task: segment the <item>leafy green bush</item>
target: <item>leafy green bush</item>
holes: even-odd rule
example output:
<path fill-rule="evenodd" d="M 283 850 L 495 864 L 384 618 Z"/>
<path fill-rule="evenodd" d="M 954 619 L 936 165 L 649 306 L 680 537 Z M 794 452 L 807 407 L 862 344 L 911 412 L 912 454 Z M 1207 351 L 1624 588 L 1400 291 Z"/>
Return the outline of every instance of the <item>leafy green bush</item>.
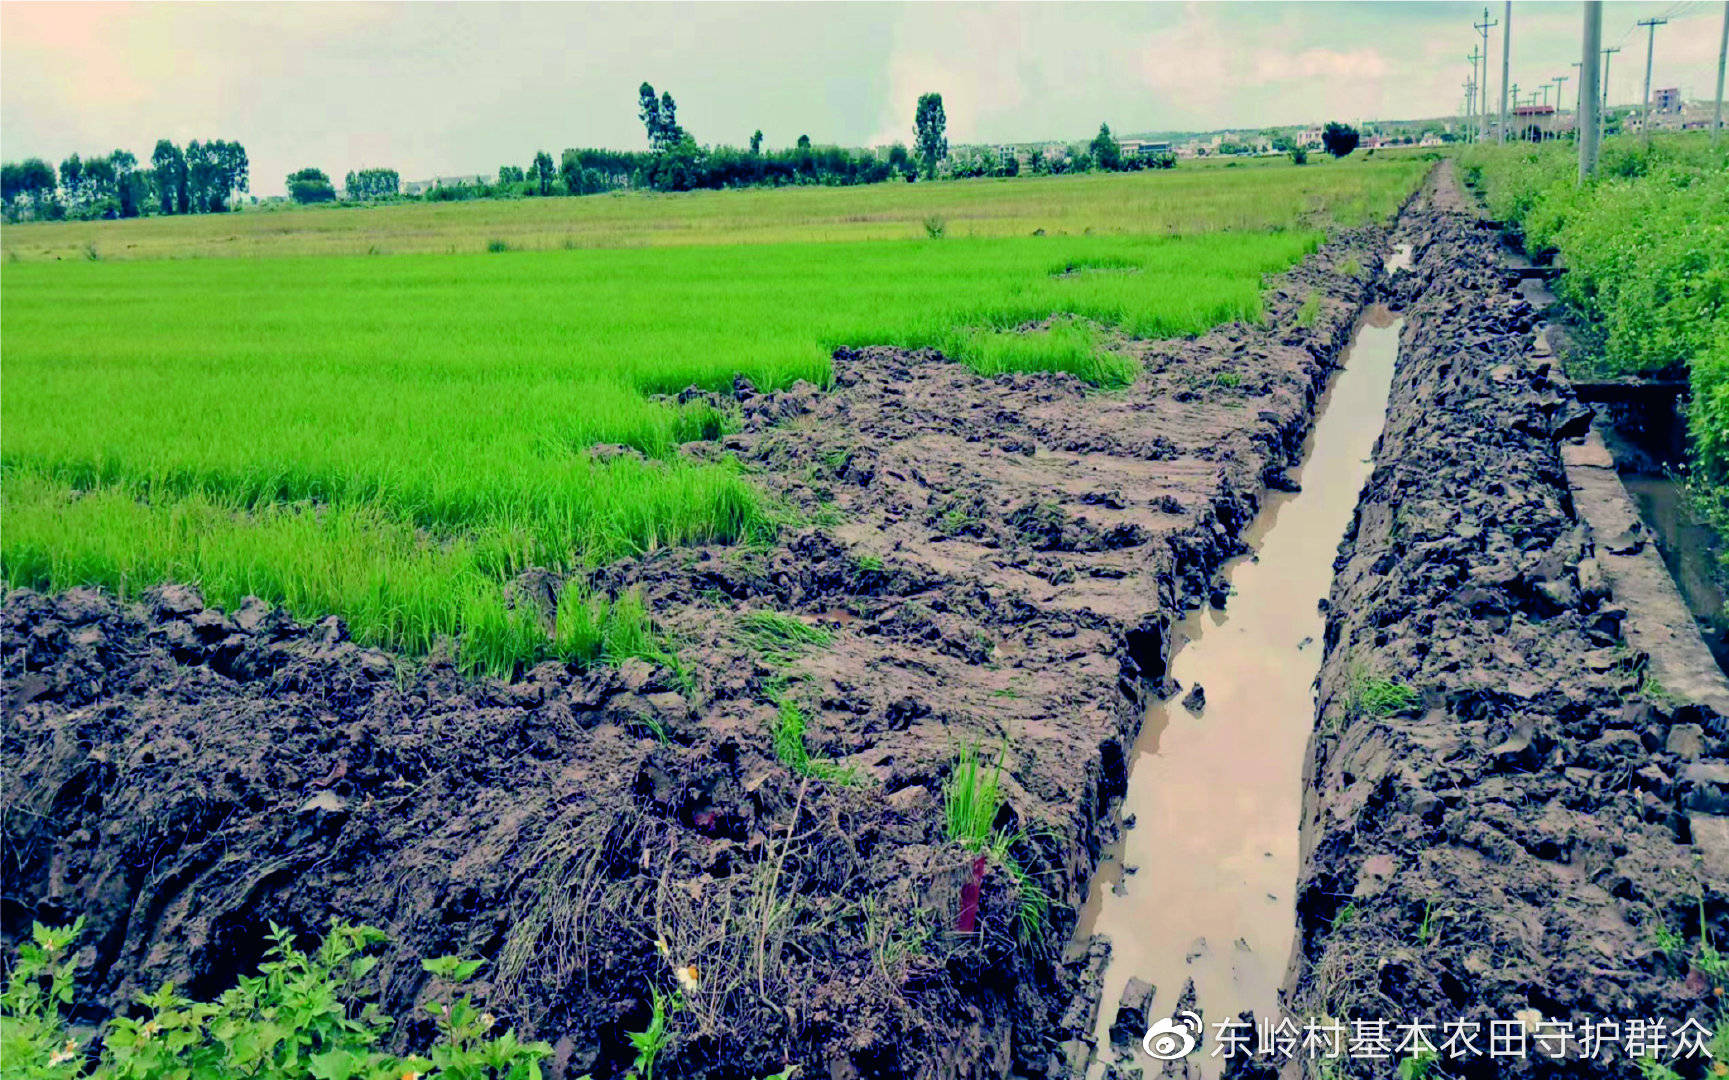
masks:
<path fill-rule="evenodd" d="M 1602 333 L 1604 360 L 1611 371 L 1630 374 L 1686 373 L 1692 387 L 1689 421 L 1694 458 L 1693 489 L 1696 501 L 1721 532 L 1729 527 L 1729 149 L 1713 146 L 1704 134 L 1680 134 L 1645 141 L 1632 136 L 1607 141 L 1592 181 L 1579 185 L 1573 148 L 1567 144 L 1474 148 L 1461 158 L 1466 178 L 1482 192 L 1490 212 L 1521 237 L 1531 255 L 1555 254 L 1567 272 L 1559 279 L 1558 294 Z"/>
<path fill-rule="evenodd" d="M 261 1080 L 539 1080 L 550 1045 L 519 1041 L 513 1029 L 493 1036 L 496 1021 L 465 996 L 449 1003 L 427 1005 L 440 1034 L 425 1055 L 396 1056 L 379 1049 L 392 1024 L 374 1005 L 359 1001 L 361 983 L 379 960 L 370 950 L 385 939 L 378 929 L 335 923 L 315 954 L 298 950 L 289 932 L 273 926 L 270 951 L 256 976 L 245 978 L 214 1002 L 201 1003 L 182 997 L 171 984 L 139 1000 L 150 1011 L 146 1019 L 115 1017 L 96 1038 L 82 1045 L 68 1028 L 60 1010 L 72 1004 L 74 962 L 68 955 L 82 927 L 81 919 L 71 927 L 34 927 L 32 941 L 22 945 L 0 999 L 0 1053 L 6 1075 L 45 1080 L 226 1080 L 243 1077 Z M 454 985 L 470 980 L 482 962 L 446 957 L 422 963 L 426 971 Z"/>

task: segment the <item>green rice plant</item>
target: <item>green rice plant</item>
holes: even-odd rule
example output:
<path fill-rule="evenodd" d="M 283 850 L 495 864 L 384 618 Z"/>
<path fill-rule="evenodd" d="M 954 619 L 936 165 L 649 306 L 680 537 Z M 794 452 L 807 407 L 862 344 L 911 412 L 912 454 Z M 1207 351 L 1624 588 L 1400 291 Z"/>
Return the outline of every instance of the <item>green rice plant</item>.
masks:
<path fill-rule="evenodd" d="M 1424 914 L 1418 929 L 1418 941 L 1425 948 L 1432 947 L 1438 938 L 1440 930 L 1440 921 L 1434 908 L 1433 900 L 1426 900 L 1424 906 Z"/>
<path fill-rule="evenodd" d="M 947 835 L 970 851 L 984 852 L 992 845 L 995 822 L 1003 803 L 1001 788 L 1001 758 L 987 766 L 975 744 L 961 747 L 944 788 L 945 820 Z"/>
<path fill-rule="evenodd" d="M 776 713 L 771 721 L 773 746 L 777 759 L 798 775 L 848 785 L 858 782 L 858 774 L 849 766 L 842 766 L 833 761 L 814 757 L 810 754 L 806 742 L 807 718 L 803 709 L 789 697 L 783 696 L 778 700 Z"/>
<path fill-rule="evenodd" d="M 707 193 L 695 196 L 384 206 L 340 213 L 226 214 L 219 235 L 191 217 L 98 231 L 8 226 L 0 316 L 6 328 L 6 390 L 0 397 L 6 528 L 0 539 L 0 573 L 41 589 L 92 583 L 132 592 L 166 580 L 192 581 L 223 606 L 254 594 L 303 618 L 339 614 L 362 641 L 414 654 L 453 639 L 469 668 L 507 673 L 542 659 L 605 660 L 652 650 L 645 615 L 578 597 L 554 626 L 505 599 L 509 583 L 530 567 L 565 573 L 679 544 L 763 542 L 787 519 L 732 463 L 688 460 L 678 446 L 725 432 L 737 419 L 708 401 L 658 398 L 692 386 L 725 393 L 741 374 L 763 389 L 831 382 L 833 349 L 870 343 L 934 349 L 983 373 L 1063 370 L 1104 388 L 1132 381 L 1138 365 L 1109 348 L 1114 337 L 1198 333 L 1226 320 L 1260 318 L 1262 281 L 1315 249 L 1326 223 L 1399 204 L 1421 167 L 1247 169 L 1242 177 L 1084 177 L 1003 185 L 942 184 L 865 190 Z M 936 214 L 950 223 L 943 245 L 907 239 L 906 225 Z M 585 224 L 581 248 L 562 250 L 574 217 Z M 103 260 L 75 258 L 102 237 Z M 1051 274 L 1057 266 L 1114 271 Z M 252 258 L 167 258 L 222 253 Z"/>
<path fill-rule="evenodd" d="M 1319 292 L 1311 291 L 1308 295 L 1299 309 L 1296 320 L 1299 325 L 1306 327 L 1313 327 L 1318 321 L 1321 305 L 1321 300 Z"/>
<path fill-rule="evenodd" d="M 1359 667 L 1352 672 L 1348 688 L 1347 711 L 1351 717 L 1389 718 L 1411 708 L 1420 701 L 1420 694 L 1414 689 Z"/>
<path fill-rule="evenodd" d="M 788 665 L 811 650 L 830 646 L 834 636 L 829 630 L 808 624 L 795 617 L 781 612 L 766 609 L 747 612 L 740 619 L 740 638 L 759 652 L 767 661 L 776 666 Z"/>
<path fill-rule="evenodd" d="M 969 850 L 987 855 L 990 861 L 1003 867 L 1016 888 L 1017 937 L 1024 945 L 1036 942 L 1052 901 L 1036 877 L 1014 856 L 1013 849 L 1029 838 L 1026 830 L 1012 832 L 994 825 L 1003 805 L 1001 756 L 987 766 L 976 744 L 961 747 L 944 787 L 945 827 L 948 838 Z"/>

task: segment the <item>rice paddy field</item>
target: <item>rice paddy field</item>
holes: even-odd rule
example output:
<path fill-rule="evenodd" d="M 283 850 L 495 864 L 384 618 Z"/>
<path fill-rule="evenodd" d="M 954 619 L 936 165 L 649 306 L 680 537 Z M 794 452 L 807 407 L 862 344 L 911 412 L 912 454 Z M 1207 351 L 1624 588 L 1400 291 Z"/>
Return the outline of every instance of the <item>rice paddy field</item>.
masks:
<path fill-rule="evenodd" d="M 251 593 L 304 617 L 340 614 L 358 640 L 415 653 L 452 639 L 465 666 L 504 673 L 548 657 L 581 662 L 655 649 L 650 616 L 633 598 L 592 595 L 573 572 L 552 625 L 507 598 L 510 583 L 531 566 L 569 572 L 670 545 L 748 540 L 772 532 L 782 515 L 734 465 L 684 458 L 679 444 L 723 433 L 731 421 L 724 404 L 657 398 L 690 387 L 722 391 L 740 374 L 764 389 L 830 381 L 833 349 L 868 344 L 932 347 L 983 372 L 1066 370 L 1106 390 L 1134 379 L 1136 364 L 1110 347 L 1120 336 L 1192 335 L 1231 319 L 1258 319 L 1264 280 L 1312 251 L 1330 227 L 1389 215 L 1415 186 L 1427 161 L 1384 157 L 1300 168 L 1284 164 L 1010 181 L 399 206 L 9 227 L 0 236 L 4 357 L 0 569 L 8 583 L 53 589 L 92 583 L 127 593 L 170 579 L 199 584 L 211 602 L 229 607 Z M 597 444 L 623 444 L 639 453 L 594 455 Z"/>

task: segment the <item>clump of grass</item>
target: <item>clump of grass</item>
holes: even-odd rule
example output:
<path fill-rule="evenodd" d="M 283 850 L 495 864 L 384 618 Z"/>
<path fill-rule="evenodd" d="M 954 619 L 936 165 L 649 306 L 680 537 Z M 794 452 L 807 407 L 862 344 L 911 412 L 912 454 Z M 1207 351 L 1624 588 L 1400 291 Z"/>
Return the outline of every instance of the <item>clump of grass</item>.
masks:
<path fill-rule="evenodd" d="M 561 659 L 581 663 L 602 659 L 615 663 L 630 657 L 653 657 L 662 649 L 639 590 L 627 591 L 614 600 L 595 593 L 575 575 L 566 581 L 558 597 L 553 638 L 555 652 Z"/>
<path fill-rule="evenodd" d="M 1321 308 L 1321 298 L 1319 292 L 1311 291 L 1299 309 L 1296 320 L 1299 325 L 1306 327 L 1313 327 L 1318 321 Z"/>
<path fill-rule="evenodd" d="M 795 617 L 774 610 L 756 610 L 744 614 L 740 620 L 740 638 L 761 653 L 772 665 L 783 666 L 789 664 L 813 649 L 827 647 L 834 641 L 832 632 L 824 628 L 810 625 Z"/>
<path fill-rule="evenodd" d="M 1354 278 L 1362 276 L 1363 267 L 1359 259 L 1355 256 L 1351 256 L 1339 265 L 1340 273 L 1348 277 Z"/>
<path fill-rule="evenodd" d="M 1347 709 L 1352 717 L 1388 718 L 1410 709 L 1420 701 L 1420 694 L 1413 688 L 1363 669 L 1356 669 L 1352 674 L 1348 690 Z"/>
<path fill-rule="evenodd" d="M 1336 912 L 1331 921 L 1330 928 L 1335 931 L 1347 926 L 1357 918 L 1359 911 L 1355 901 L 1348 903 Z"/>
<path fill-rule="evenodd" d="M 795 774 L 831 782 L 850 784 L 857 782 L 858 775 L 851 767 L 843 766 L 833 761 L 814 757 L 810 754 L 806 742 L 807 718 L 803 709 L 789 697 L 782 696 L 777 704 L 777 711 L 771 723 L 775 756 Z"/>
<path fill-rule="evenodd" d="M 946 234 L 947 220 L 939 215 L 928 215 L 922 223 L 927 238 L 933 240 L 939 240 L 944 238 Z"/>
<path fill-rule="evenodd" d="M 947 836 L 973 852 L 984 852 L 991 844 L 996 819 L 1002 807 L 1001 776 L 1001 759 L 986 766 L 976 746 L 965 746 L 959 753 L 944 788 L 945 818 Z"/>
<path fill-rule="evenodd" d="M 976 745 L 961 748 L 944 787 L 945 823 L 947 836 L 971 852 L 983 853 L 1008 873 L 1016 888 L 1017 937 L 1024 943 L 1034 942 L 1047 914 L 1051 899 L 1037 880 L 1011 852 L 1014 847 L 1026 839 L 1028 833 L 996 828 L 995 822 L 1003 806 L 1001 757 L 987 765 Z"/>
<path fill-rule="evenodd" d="M 486 245 L 486 251 L 490 253 L 503 253 L 511 251 L 512 247 L 507 241 L 497 238 L 493 238 L 488 241 Z"/>

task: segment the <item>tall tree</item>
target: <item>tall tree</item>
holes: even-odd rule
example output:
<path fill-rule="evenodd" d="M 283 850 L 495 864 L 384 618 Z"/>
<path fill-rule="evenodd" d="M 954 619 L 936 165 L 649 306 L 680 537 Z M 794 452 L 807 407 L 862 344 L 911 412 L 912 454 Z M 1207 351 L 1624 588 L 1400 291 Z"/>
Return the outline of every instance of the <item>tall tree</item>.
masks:
<path fill-rule="evenodd" d="M 935 177 L 937 162 L 948 155 L 948 143 L 946 137 L 946 118 L 941 93 L 924 93 L 919 97 L 915 115 L 915 150 L 927 178 Z"/>
<path fill-rule="evenodd" d="M 335 190 L 328 177 L 323 171 L 314 167 L 307 167 L 287 175 L 286 184 L 290 197 L 296 202 L 304 204 L 335 201 Z"/>
<path fill-rule="evenodd" d="M 59 170 L 59 181 L 64 200 L 71 208 L 76 209 L 82 206 L 85 198 L 83 172 L 83 163 L 79 155 L 75 153 L 62 161 Z"/>
<path fill-rule="evenodd" d="M 104 156 L 94 156 L 85 160 L 84 183 L 87 212 L 104 217 L 119 216 L 117 172 L 111 158 Z"/>
<path fill-rule="evenodd" d="M 115 173 L 116 198 L 119 204 L 119 214 L 123 219 L 142 215 L 148 193 L 147 177 L 137 169 L 138 162 L 136 156 L 129 151 L 118 149 L 108 156 Z"/>
<path fill-rule="evenodd" d="M 660 126 L 663 142 L 662 149 L 669 149 L 679 143 L 683 138 L 685 133 L 677 121 L 677 105 L 670 92 L 663 92 L 660 101 Z"/>
<path fill-rule="evenodd" d="M 213 146 L 207 147 L 198 140 L 192 140 L 184 151 L 191 209 L 192 213 L 205 213 L 211 211 L 219 168 Z"/>
<path fill-rule="evenodd" d="M 661 124 L 661 115 L 658 97 L 652 85 L 645 81 L 639 88 L 639 119 L 644 124 L 650 148 L 658 152 L 663 148 L 664 141 Z"/>
<path fill-rule="evenodd" d="M 1118 170 L 1121 166 L 1121 154 L 1120 145 L 1112 134 L 1107 123 L 1101 123 L 1099 131 L 1089 146 L 1092 157 L 1099 168 L 1111 171 Z"/>
<path fill-rule="evenodd" d="M 187 181 L 187 171 L 185 155 L 171 140 L 163 139 L 158 141 L 152 155 L 152 163 L 161 212 L 165 214 L 186 213 L 190 211 L 190 193 Z"/>
<path fill-rule="evenodd" d="M 243 146 L 237 141 L 219 143 L 221 149 L 220 153 L 221 175 L 224 185 L 224 201 L 234 193 L 249 193 L 249 158 Z"/>
<path fill-rule="evenodd" d="M 1351 126 L 1338 122 L 1328 122 L 1323 130 L 1322 143 L 1327 152 L 1336 158 L 1342 158 L 1356 149 L 1359 143 L 1359 133 Z"/>
<path fill-rule="evenodd" d="M 56 187 L 56 175 L 53 167 L 41 158 L 31 158 L 23 162 L 19 167 L 20 194 L 30 199 L 35 213 L 39 218 L 47 212 L 53 200 Z"/>
<path fill-rule="evenodd" d="M 554 182 L 558 179 L 558 172 L 553 160 L 548 152 L 542 150 L 537 152 L 533 160 L 531 175 L 535 183 L 537 193 L 542 196 L 548 196 L 552 194 Z"/>
<path fill-rule="evenodd" d="M 749 144 L 749 152 L 753 155 L 760 155 L 763 138 L 763 132 L 758 128 L 751 136 Z"/>

